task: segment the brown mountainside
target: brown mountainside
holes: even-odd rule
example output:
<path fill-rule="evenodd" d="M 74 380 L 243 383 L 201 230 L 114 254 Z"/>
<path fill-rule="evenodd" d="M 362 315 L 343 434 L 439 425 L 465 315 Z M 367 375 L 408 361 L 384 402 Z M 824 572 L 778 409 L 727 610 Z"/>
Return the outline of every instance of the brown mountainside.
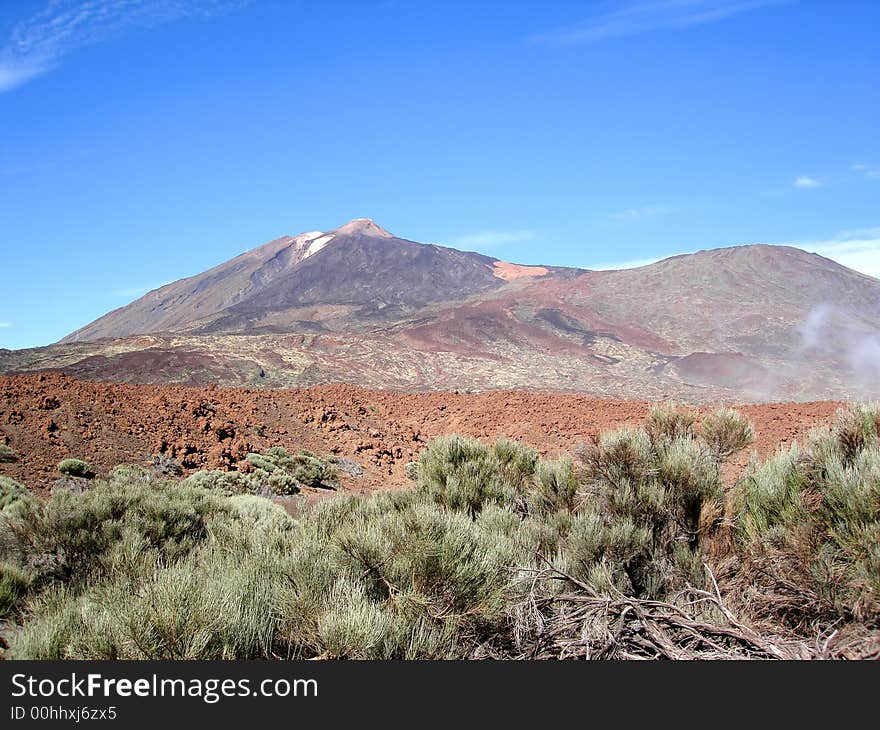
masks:
<path fill-rule="evenodd" d="M 436 302 L 460 299 L 502 287 L 507 282 L 495 272 L 493 259 L 479 254 L 398 239 L 368 219 L 356 219 L 335 230 L 279 238 L 203 273 L 159 288 L 127 306 L 110 313 L 61 340 L 65 343 L 161 332 L 230 333 L 262 331 L 281 332 L 303 329 L 310 331 L 350 327 L 367 322 L 396 320 Z"/>
<path fill-rule="evenodd" d="M 595 271 L 510 264 L 486 256 L 397 238 L 367 219 L 357 219 L 333 231 L 280 238 L 199 275 L 165 286 L 99 319 L 50 347 L 0 353 L 0 372 L 58 369 L 90 379 L 280 387 L 342 382 L 405 390 L 518 388 L 585 392 L 612 397 L 755 400 L 870 397 L 877 395 L 880 377 L 880 282 L 824 258 L 790 247 L 757 245 L 704 251 L 629 270 Z"/>

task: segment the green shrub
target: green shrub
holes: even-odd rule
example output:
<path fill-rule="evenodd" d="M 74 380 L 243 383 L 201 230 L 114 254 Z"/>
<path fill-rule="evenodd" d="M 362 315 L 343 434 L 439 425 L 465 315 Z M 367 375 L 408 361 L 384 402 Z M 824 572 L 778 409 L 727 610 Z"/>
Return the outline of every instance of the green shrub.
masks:
<path fill-rule="evenodd" d="M 573 511 L 575 507 L 575 497 L 579 484 L 571 460 L 563 460 L 556 462 L 540 461 L 535 469 L 534 487 L 528 490 L 526 500 L 528 505 L 529 513 L 539 515 L 553 513 L 562 510 Z"/>
<path fill-rule="evenodd" d="M 266 566 L 258 561 L 233 560 L 209 551 L 198 550 L 183 560 L 140 577 L 135 581 L 123 576 L 95 586 L 75 596 L 68 588 L 53 588 L 31 604 L 36 617 L 10 640 L 10 654 L 16 658 L 43 659 L 231 659 L 269 656 L 275 621 L 272 602 L 274 581 L 280 582 L 281 577 L 263 571 Z"/>
<path fill-rule="evenodd" d="M 0 443 L 0 463 L 7 462 L 13 462 L 17 460 L 17 457 L 13 449 L 6 444 Z"/>
<path fill-rule="evenodd" d="M 651 429 L 623 430 L 603 435 L 581 452 L 585 496 L 583 510 L 573 520 L 562 561 L 577 578 L 608 591 L 612 588 L 637 597 L 664 598 L 688 583 L 703 583 L 698 567 L 708 551 L 703 543 L 711 536 L 702 521 L 705 512 L 721 513 L 722 484 L 717 454 L 710 445 L 692 434 L 692 420 L 667 410 L 655 410 L 650 421 Z"/>
<path fill-rule="evenodd" d="M 95 570 L 100 573 L 113 569 L 105 559 L 114 546 L 134 534 L 143 542 L 143 548 L 156 550 L 161 559 L 172 560 L 187 553 L 198 543 L 208 538 L 208 522 L 219 514 L 229 513 L 229 506 L 205 490 L 181 487 L 156 480 L 149 483 L 122 483 L 111 481 L 98 483 L 93 490 L 84 492 L 56 491 L 46 503 L 21 500 L 19 509 L 9 516 L 0 538 L 2 554 L 19 565 L 33 567 L 41 580 L 58 579 L 74 581 L 87 580 Z"/>
<path fill-rule="evenodd" d="M 4 619 L 19 600 L 25 596 L 31 586 L 31 578 L 21 567 L 0 560 L 0 620 Z"/>
<path fill-rule="evenodd" d="M 711 412 L 704 417 L 701 423 L 701 431 L 702 437 L 720 460 L 726 459 L 734 453 L 740 451 L 754 442 L 755 438 L 754 428 L 749 420 L 737 411 L 727 408 L 720 408 Z"/>
<path fill-rule="evenodd" d="M 726 454 L 750 441 L 751 426 L 734 412 L 717 411 L 698 422 L 674 408 L 653 410 L 644 428 L 605 433 L 582 451 L 577 460 L 541 461 L 534 450 L 503 439 L 491 445 L 455 435 L 432 442 L 420 455 L 416 486 L 364 496 L 336 495 L 304 509 L 296 520 L 258 492 L 272 493 L 301 468 L 322 470 L 315 455 L 270 448 L 255 461 L 271 465 L 249 473 L 202 471 L 176 483 L 136 466 L 122 465 L 85 492 L 58 491 L 43 504 L 16 483 L 0 487 L 10 502 L 0 514 L 0 610 L 23 624 L 6 630 L 10 657 L 34 659 L 263 659 L 274 658 L 429 659 L 519 655 L 526 645 L 566 647 L 591 642 L 599 655 L 625 656 L 635 646 L 650 655 L 649 635 L 632 626 L 662 603 L 665 614 L 683 620 L 675 629 L 688 647 L 719 653 L 739 628 L 712 601 L 716 584 L 706 582 L 705 562 L 713 569 L 725 601 L 746 616 L 806 634 L 812 624 L 862 621 L 861 628 L 877 626 L 880 565 L 880 450 L 875 409 L 841 413 L 833 429 L 815 431 L 804 448 L 794 447 L 759 465 L 755 460 L 723 506 L 721 467 Z M 736 554 L 715 565 L 718 535 L 729 538 L 732 525 Z M 673 626 L 656 624 L 662 638 Z M 710 590 L 696 598 L 689 586 Z"/>
<path fill-rule="evenodd" d="M 307 512 L 300 525 L 301 532 L 291 557 L 291 575 L 281 594 L 282 629 L 295 655 L 358 658 L 429 658 L 467 655 L 481 639 L 494 635 L 503 627 L 510 581 L 506 568 L 528 558 L 528 552 L 514 536 L 497 534 L 465 514 L 423 501 L 426 495 L 411 494 L 404 498 L 381 494 L 366 500 L 338 499 L 320 503 Z M 515 524 L 522 525 L 522 518 L 514 516 Z"/>
<path fill-rule="evenodd" d="M 274 461 L 269 458 L 257 453 L 247 453 L 246 460 L 257 469 L 270 473 L 274 472 L 279 467 L 274 462 Z"/>
<path fill-rule="evenodd" d="M 696 416 L 693 412 L 681 409 L 670 403 L 652 407 L 649 411 L 645 424 L 645 431 L 653 442 L 665 440 L 690 437 L 694 435 L 694 426 L 696 422 Z"/>
<path fill-rule="evenodd" d="M 68 458 L 60 462 L 58 466 L 58 470 L 62 475 L 66 476 L 84 478 L 90 478 L 94 476 L 94 473 L 88 464 L 80 459 Z"/>
<path fill-rule="evenodd" d="M 322 459 L 311 452 L 304 450 L 292 455 L 281 447 L 271 447 L 262 454 L 250 453 L 246 457 L 248 462 L 255 467 L 255 472 L 250 476 L 258 491 L 262 489 L 284 495 L 297 493 L 301 486 L 316 488 L 335 488 L 336 469 L 329 459 Z"/>
<path fill-rule="evenodd" d="M 107 480 L 116 483 L 125 483 L 129 484 L 134 483 L 149 483 L 155 480 L 155 474 L 145 467 L 135 464 L 122 464 L 111 469 L 107 476 Z"/>
<path fill-rule="evenodd" d="M 288 530 L 296 527 L 296 521 L 279 505 L 265 498 L 253 495 L 239 494 L 229 498 L 229 505 L 232 515 L 238 520 L 248 523 L 253 527 L 264 529 Z"/>
<path fill-rule="evenodd" d="M 243 494 L 253 494 L 256 490 L 256 485 L 250 475 L 235 471 L 209 470 L 202 470 L 194 473 L 180 482 L 182 487 L 203 489 L 227 496 Z"/>
<path fill-rule="evenodd" d="M 537 460 L 537 451 L 508 440 L 500 440 L 492 446 L 485 445 L 476 440 L 459 436 L 437 438 L 421 452 L 418 464 L 418 491 L 432 501 L 447 508 L 477 514 L 486 504 L 515 505 L 522 501 L 528 481 L 534 477 Z"/>
<path fill-rule="evenodd" d="M 293 475 L 297 481 L 311 487 L 321 487 L 332 486 L 336 472 L 332 464 L 308 452 L 300 452 L 294 459 Z"/>
<path fill-rule="evenodd" d="M 737 537 L 748 562 L 741 576 L 742 594 L 759 615 L 802 627 L 820 617 L 829 621 L 856 620 L 880 625 L 880 442 L 877 431 L 880 407 L 856 406 L 839 413 L 831 429 L 815 429 L 803 447 L 795 444 L 761 464 L 753 463 L 731 498 Z"/>
<path fill-rule="evenodd" d="M 4 476 L 0 476 L 0 510 L 4 510 L 8 507 L 18 502 L 23 499 L 28 499 L 33 498 L 32 493 L 21 484 L 9 477 Z"/>

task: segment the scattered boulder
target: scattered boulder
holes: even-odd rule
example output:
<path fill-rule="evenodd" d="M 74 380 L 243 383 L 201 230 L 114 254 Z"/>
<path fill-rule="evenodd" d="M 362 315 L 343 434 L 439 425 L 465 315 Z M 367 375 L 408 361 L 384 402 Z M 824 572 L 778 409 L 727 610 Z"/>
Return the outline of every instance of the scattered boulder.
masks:
<path fill-rule="evenodd" d="M 91 480 L 86 478 L 71 476 L 65 476 L 58 479 L 53 483 L 52 492 L 65 491 L 76 493 L 81 493 L 87 491 L 91 488 L 92 484 Z"/>

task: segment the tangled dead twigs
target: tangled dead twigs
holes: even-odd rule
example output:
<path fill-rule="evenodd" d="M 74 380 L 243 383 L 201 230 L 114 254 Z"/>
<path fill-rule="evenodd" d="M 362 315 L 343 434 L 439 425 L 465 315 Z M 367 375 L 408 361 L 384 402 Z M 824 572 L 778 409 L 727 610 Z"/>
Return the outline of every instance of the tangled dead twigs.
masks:
<path fill-rule="evenodd" d="M 588 585 L 552 567 L 530 572 L 531 590 L 515 610 L 515 640 L 520 659 L 803 659 L 817 657 L 818 642 L 815 647 L 793 637 L 760 633 L 737 619 L 725 605 L 713 575 L 707 567 L 715 592 L 686 588 L 669 601 L 633 598 L 618 592 L 611 595 L 600 595 Z M 556 593 L 546 590 L 548 581 L 562 581 L 566 589 Z"/>

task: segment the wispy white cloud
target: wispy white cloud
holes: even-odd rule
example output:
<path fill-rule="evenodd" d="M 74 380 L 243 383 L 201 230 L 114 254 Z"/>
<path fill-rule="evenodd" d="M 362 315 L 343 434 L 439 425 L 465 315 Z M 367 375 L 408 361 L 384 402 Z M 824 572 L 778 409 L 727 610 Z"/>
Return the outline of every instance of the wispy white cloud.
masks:
<path fill-rule="evenodd" d="M 535 239 L 537 234 L 533 231 L 528 230 L 508 231 L 487 230 L 465 234 L 449 240 L 450 245 L 461 247 L 490 247 L 528 241 Z"/>
<path fill-rule="evenodd" d="M 677 30 L 717 22 L 742 13 L 784 3 L 790 0 L 640 0 L 617 5 L 613 10 L 596 14 L 577 23 L 534 36 L 533 41 L 559 45 L 571 45 L 600 42 L 610 38 L 628 36 L 660 30 Z"/>
<path fill-rule="evenodd" d="M 595 265 L 591 265 L 586 267 L 595 270 L 615 270 L 636 268 L 658 262 L 666 257 L 647 257 L 645 258 L 637 258 L 604 263 Z"/>
<path fill-rule="evenodd" d="M 830 239 L 822 241 L 802 241 L 789 244 L 834 260 L 850 268 L 880 279 L 880 227 L 850 231 L 845 231 Z"/>
<path fill-rule="evenodd" d="M 821 187 L 823 183 L 819 180 L 813 177 L 805 175 L 803 175 L 796 178 L 792 183 L 794 187 L 804 189 L 812 189 Z"/>
<path fill-rule="evenodd" d="M 56 67 L 63 57 L 80 47 L 91 45 L 114 37 L 132 28 L 151 27 L 189 16 L 208 16 L 248 4 L 249 0 L 50 0 L 42 11 L 21 21 L 14 26 L 8 39 L 0 48 L 0 93 L 9 91 Z"/>
<path fill-rule="evenodd" d="M 851 165 L 850 170 L 862 176 L 873 179 L 880 179 L 880 168 L 876 168 L 863 163 L 856 163 Z"/>
<path fill-rule="evenodd" d="M 13 327 L 13 323 L 11 322 L 0 322 L 0 328 L 8 328 Z"/>
<path fill-rule="evenodd" d="M 613 213 L 609 216 L 611 219 L 620 222 L 637 222 L 646 219 L 669 213 L 670 209 L 666 205 L 657 204 L 644 206 L 628 208 L 624 210 Z"/>
<path fill-rule="evenodd" d="M 769 245 L 781 245 L 795 247 L 811 253 L 816 253 L 861 273 L 880 278 L 880 227 L 875 227 L 841 232 L 828 239 L 812 239 L 765 243 Z M 648 265 L 679 254 L 671 254 L 664 256 L 637 258 L 587 266 L 586 268 L 597 270 L 628 269 Z M 692 251 L 680 253 L 694 253 Z"/>

